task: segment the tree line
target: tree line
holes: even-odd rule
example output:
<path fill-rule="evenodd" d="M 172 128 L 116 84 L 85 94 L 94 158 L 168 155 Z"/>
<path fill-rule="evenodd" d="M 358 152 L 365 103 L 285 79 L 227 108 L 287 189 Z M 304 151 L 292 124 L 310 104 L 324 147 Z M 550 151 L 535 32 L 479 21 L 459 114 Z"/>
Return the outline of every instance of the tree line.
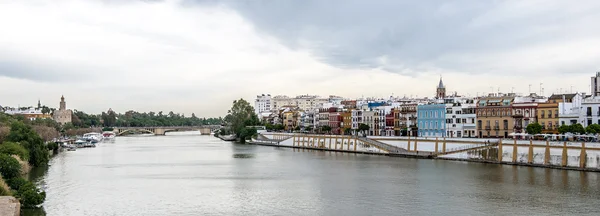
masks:
<path fill-rule="evenodd" d="M 213 125 L 218 125 L 222 124 L 223 120 L 221 117 L 217 118 L 199 118 L 193 113 L 188 118 L 183 114 L 175 113 L 171 111 L 167 114 L 165 114 L 161 111 L 157 113 L 155 112 L 145 112 L 129 111 L 125 113 L 116 113 L 113 111 L 103 112 L 99 115 L 88 114 L 82 111 L 74 110 L 72 117 L 72 123 L 64 126 L 68 128 L 72 127 L 77 128 L 102 127 L 141 127 L 164 126 L 190 126 Z"/>

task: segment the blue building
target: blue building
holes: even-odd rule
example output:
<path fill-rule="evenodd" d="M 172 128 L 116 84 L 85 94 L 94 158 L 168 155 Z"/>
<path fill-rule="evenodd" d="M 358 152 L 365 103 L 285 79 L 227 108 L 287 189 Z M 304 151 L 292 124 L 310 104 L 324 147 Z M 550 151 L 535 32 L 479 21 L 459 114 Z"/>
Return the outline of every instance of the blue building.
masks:
<path fill-rule="evenodd" d="M 421 105 L 417 106 L 417 117 L 418 131 L 419 137 L 446 137 L 446 109 L 445 104 L 431 104 L 429 105 Z"/>

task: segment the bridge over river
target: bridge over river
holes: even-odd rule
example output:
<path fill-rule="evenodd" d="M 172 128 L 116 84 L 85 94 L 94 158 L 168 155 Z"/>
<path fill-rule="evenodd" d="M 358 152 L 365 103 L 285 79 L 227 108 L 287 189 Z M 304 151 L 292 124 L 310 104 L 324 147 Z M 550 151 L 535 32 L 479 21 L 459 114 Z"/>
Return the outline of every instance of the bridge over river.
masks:
<path fill-rule="evenodd" d="M 187 131 L 199 131 L 203 135 L 209 135 L 213 132 L 221 128 L 221 125 L 203 125 L 201 126 L 176 126 L 142 127 L 115 127 L 113 131 L 117 136 L 120 136 L 132 133 L 148 133 L 156 135 L 164 135 L 168 132 Z"/>

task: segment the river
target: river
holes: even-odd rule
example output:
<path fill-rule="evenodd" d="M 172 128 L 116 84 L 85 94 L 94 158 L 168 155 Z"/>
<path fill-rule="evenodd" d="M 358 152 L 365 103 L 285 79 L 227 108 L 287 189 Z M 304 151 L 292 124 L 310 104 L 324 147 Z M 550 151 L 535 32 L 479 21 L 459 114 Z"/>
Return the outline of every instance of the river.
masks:
<path fill-rule="evenodd" d="M 166 136 L 119 137 L 112 143 L 102 143 L 96 148 L 61 153 L 52 158 L 49 169 L 33 171 L 32 176 L 48 194 L 42 210 L 24 211 L 22 215 L 59 215 L 63 216 L 102 215 L 265 215 L 575 215 L 600 215 L 600 173 L 596 173 L 501 165 L 434 160 L 395 158 L 380 156 L 302 150 L 235 144 L 221 141 L 211 136 L 202 136 L 191 133 L 171 133 Z"/>

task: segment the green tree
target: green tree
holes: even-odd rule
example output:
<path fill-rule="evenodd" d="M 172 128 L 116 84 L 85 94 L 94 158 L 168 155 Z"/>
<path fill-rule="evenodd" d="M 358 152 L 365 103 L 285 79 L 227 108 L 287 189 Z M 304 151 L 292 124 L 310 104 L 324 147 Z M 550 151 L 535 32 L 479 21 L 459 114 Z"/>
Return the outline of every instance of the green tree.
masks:
<path fill-rule="evenodd" d="M 44 191 L 40 191 L 34 184 L 20 177 L 16 177 L 11 179 L 7 182 L 13 191 L 15 191 L 14 195 L 20 199 L 21 205 L 25 208 L 34 208 L 40 205 L 44 202 L 46 195 Z"/>
<path fill-rule="evenodd" d="M 350 135 L 352 131 L 352 129 L 350 128 L 345 128 L 344 131 L 345 136 L 346 135 Z"/>
<path fill-rule="evenodd" d="M 17 143 L 13 142 L 5 142 L 1 144 L 0 145 L 0 154 L 12 155 L 16 155 L 20 157 L 21 159 L 25 161 L 29 161 L 29 152 L 22 146 Z"/>
<path fill-rule="evenodd" d="M 361 123 L 360 122 L 358 129 L 358 130 L 364 134 L 366 134 L 365 132 L 370 130 L 370 129 L 369 125 L 368 125 Z"/>
<path fill-rule="evenodd" d="M 296 126 L 294 129 L 294 131 L 300 131 L 301 129 L 301 127 L 300 126 Z"/>
<path fill-rule="evenodd" d="M 304 129 L 307 131 L 312 132 L 313 128 L 312 126 L 309 126 Z"/>
<path fill-rule="evenodd" d="M 285 126 L 281 124 L 278 124 L 274 125 L 274 130 L 279 131 L 281 131 L 285 129 Z"/>
<path fill-rule="evenodd" d="M 526 126 L 526 132 L 529 134 L 535 135 L 536 134 L 540 134 L 542 131 L 542 127 L 539 123 L 535 122 L 530 124 Z"/>
<path fill-rule="evenodd" d="M 14 122 L 11 126 L 10 132 L 6 139 L 8 141 L 13 142 L 17 142 L 28 150 L 29 154 L 29 164 L 35 167 L 42 166 L 47 164 L 49 160 L 49 155 L 48 151 L 44 145 L 42 138 L 36 133 L 32 130 L 31 126 L 25 124 L 21 122 Z"/>
<path fill-rule="evenodd" d="M 563 134 L 571 132 L 571 127 L 567 125 L 560 125 L 562 126 L 558 127 L 558 132 L 561 134 Z"/>
<path fill-rule="evenodd" d="M 0 173 L 4 179 L 11 179 L 19 176 L 20 175 L 21 167 L 17 159 L 5 154 L 0 154 Z"/>
<path fill-rule="evenodd" d="M 570 128 L 571 133 L 579 134 L 583 134 L 585 133 L 585 129 L 581 124 L 577 123 L 578 124 L 571 125 Z"/>
<path fill-rule="evenodd" d="M 330 126 L 326 125 L 322 126 L 321 127 L 321 131 L 324 133 L 329 133 L 332 129 Z"/>
<path fill-rule="evenodd" d="M 587 132 L 585 133 L 592 134 L 596 134 L 600 133 L 600 125 L 598 124 L 590 124 L 592 125 L 588 125 L 588 127 L 586 127 L 585 131 Z"/>
<path fill-rule="evenodd" d="M 232 108 L 228 112 L 228 114 L 225 118 L 226 125 L 230 127 L 232 131 L 243 144 L 247 138 L 247 136 L 252 135 L 252 131 L 245 127 L 248 126 L 253 126 L 260 125 L 260 122 L 257 116 L 254 112 L 254 108 L 246 101 L 244 99 L 234 100 Z"/>

